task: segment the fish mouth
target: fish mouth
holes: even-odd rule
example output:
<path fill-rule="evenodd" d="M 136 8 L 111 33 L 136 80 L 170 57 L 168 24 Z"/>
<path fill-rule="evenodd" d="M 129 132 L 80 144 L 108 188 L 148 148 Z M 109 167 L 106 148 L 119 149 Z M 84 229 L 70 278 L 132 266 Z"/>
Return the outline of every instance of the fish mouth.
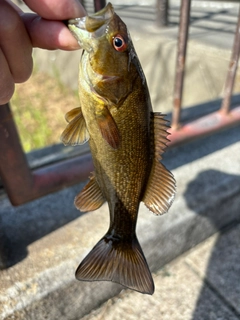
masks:
<path fill-rule="evenodd" d="M 114 10 L 112 4 L 108 3 L 106 7 L 96 13 L 92 15 L 68 20 L 68 27 L 78 41 L 81 47 L 87 50 L 87 44 L 90 39 L 99 38 L 105 33 L 107 26 L 112 18 L 114 14 Z"/>

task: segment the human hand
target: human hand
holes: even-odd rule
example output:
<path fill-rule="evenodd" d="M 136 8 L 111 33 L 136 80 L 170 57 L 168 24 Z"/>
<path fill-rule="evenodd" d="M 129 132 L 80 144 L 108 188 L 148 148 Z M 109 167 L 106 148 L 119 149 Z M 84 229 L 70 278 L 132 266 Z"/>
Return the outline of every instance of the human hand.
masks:
<path fill-rule="evenodd" d="M 35 13 L 23 13 L 22 10 L 15 5 L 9 0 L 1 0 L 0 3 L 0 105 L 8 102 L 12 96 L 14 91 L 15 83 L 20 83 L 26 81 L 31 75 L 33 66 L 32 57 L 32 48 L 37 47 L 50 50 L 54 49 L 73 50 L 80 48 L 76 40 L 62 21 L 72 18 L 79 17 L 86 15 L 85 11 L 78 0 L 40 0 L 36 1 L 32 0 L 25 0 L 25 2 Z"/>

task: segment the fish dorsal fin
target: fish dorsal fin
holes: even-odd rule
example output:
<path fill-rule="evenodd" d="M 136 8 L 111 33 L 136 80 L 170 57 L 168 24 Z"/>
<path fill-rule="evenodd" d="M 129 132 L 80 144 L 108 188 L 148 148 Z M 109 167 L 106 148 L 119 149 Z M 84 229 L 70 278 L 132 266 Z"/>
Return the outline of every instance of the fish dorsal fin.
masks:
<path fill-rule="evenodd" d="M 114 149 L 118 148 L 120 144 L 120 134 L 117 126 L 114 119 L 113 118 L 107 107 L 105 107 L 97 109 L 95 116 L 96 116 L 96 120 L 102 136 L 105 141 Z"/>
<path fill-rule="evenodd" d="M 161 156 L 164 152 L 167 147 L 167 143 L 170 140 L 166 137 L 170 135 L 169 134 L 167 130 L 171 127 L 168 125 L 169 121 L 165 119 L 163 114 L 159 113 L 153 113 L 151 114 L 152 118 L 152 127 L 154 138 L 155 158 L 159 160 L 163 159 L 162 158 Z"/>
<path fill-rule="evenodd" d="M 153 118 L 152 126 L 154 137 L 154 142 L 155 148 L 153 164 L 145 192 L 142 200 L 149 210 L 158 215 L 167 212 L 171 205 L 173 201 L 176 191 L 176 187 L 175 180 L 171 172 L 167 170 L 163 164 L 160 161 L 162 157 L 161 156 L 166 148 L 166 144 L 168 140 L 167 137 L 169 134 L 167 131 L 168 127 L 167 122 L 162 114 L 156 113 Z"/>
<path fill-rule="evenodd" d="M 93 211 L 99 208 L 106 201 L 103 195 L 97 182 L 94 174 L 90 177 L 90 181 L 88 183 L 76 197 L 74 203 L 77 209 L 84 212 Z"/>
<path fill-rule="evenodd" d="M 68 112 L 65 116 L 66 121 L 69 122 L 67 126 L 63 132 L 61 136 L 61 140 L 64 144 L 65 145 L 73 145 L 71 146 L 84 144 L 85 142 L 89 140 L 89 135 L 83 115 L 80 107 L 72 110 Z"/>

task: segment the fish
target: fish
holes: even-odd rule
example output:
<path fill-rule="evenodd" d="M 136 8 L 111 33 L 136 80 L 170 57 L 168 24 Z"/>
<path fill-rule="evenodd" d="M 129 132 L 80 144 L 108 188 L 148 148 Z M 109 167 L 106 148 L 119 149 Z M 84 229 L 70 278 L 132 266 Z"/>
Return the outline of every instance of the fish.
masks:
<path fill-rule="evenodd" d="M 115 12 L 112 4 L 108 3 L 106 7 L 94 14 L 69 20 L 68 27 L 79 43 L 83 51 L 79 66 L 79 96 L 80 106 L 69 111 L 64 117 L 68 123 L 61 136 L 62 142 L 66 145 L 80 145 L 88 141 L 93 159 L 94 171 L 91 175 L 89 181 L 79 194 L 75 198 L 75 205 L 80 211 L 87 212 L 99 209 L 107 200 L 110 216 L 110 225 L 106 233 L 83 260 L 76 270 L 76 279 L 84 281 L 111 281 L 144 294 L 154 294 L 154 282 L 145 257 L 136 235 L 136 228 L 139 206 L 141 200 L 150 211 L 157 215 L 167 212 L 173 201 L 176 190 L 176 183 L 172 173 L 161 163 L 162 155 L 167 146 L 169 125 L 163 114 L 159 112 L 153 112 L 146 79 L 132 42 L 127 26 Z"/>

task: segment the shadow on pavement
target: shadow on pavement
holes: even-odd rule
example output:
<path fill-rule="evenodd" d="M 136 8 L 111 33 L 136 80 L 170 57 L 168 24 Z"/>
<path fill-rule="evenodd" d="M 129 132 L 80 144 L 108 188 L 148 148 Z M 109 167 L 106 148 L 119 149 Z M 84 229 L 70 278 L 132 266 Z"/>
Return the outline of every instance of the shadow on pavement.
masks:
<path fill-rule="evenodd" d="M 74 198 L 84 185 L 84 184 L 74 186 L 74 187 L 65 189 L 17 207 L 13 207 L 6 198 L 0 200 L 0 247 L 1 253 L 0 268 L 12 266 L 25 258 L 28 253 L 27 247 L 32 243 L 52 232 L 84 214 L 74 207 Z"/>
<path fill-rule="evenodd" d="M 240 249 L 239 245 L 240 239 L 240 213 L 236 216 L 237 208 L 235 203 L 228 200 L 227 208 L 222 211 L 230 216 L 231 212 L 235 212 L 235 221 L 231 219 L 228 225 L 223 225 L 221 215 L 212 214 L 211 210 L 198 210 L 202 203 L 201 196 L 204 187 L 209 193 L 209 198 L 212 195 L 218 196 L 214 191 L 216 185 L 221 185 L 227 195 L 227 188 L 236 190 L 240 184 L 240 175 L 232 175 L 216 170 L 208 170 L 200 173 L 189 185 L 184 195 L 189 208 L 195 211 L 196 213 L 206 217 L 219 233 L 219 235 L 209 260 L 204 282 L 195 309 L 192 320 L 199 320 L 205 318 L 208 314 L 210 319 L 221 319 L 220 311 L 216 306 L 216 299 L 228 309 L 229 313 L 235 319 L 240 317 L 239 301 L 240 297 L 240 284 L 239 280 L 240 272 L 239 259 Z M 229 228 L 236 226 L 236 229 L 231 229 L 231 233 L 227 232 Z M 223 207 L 227 199 L 222 199 Z M 209 296 L 217 298 L 210 301 Z M 209 290 L 213 293 L 209 295 Z"/>

